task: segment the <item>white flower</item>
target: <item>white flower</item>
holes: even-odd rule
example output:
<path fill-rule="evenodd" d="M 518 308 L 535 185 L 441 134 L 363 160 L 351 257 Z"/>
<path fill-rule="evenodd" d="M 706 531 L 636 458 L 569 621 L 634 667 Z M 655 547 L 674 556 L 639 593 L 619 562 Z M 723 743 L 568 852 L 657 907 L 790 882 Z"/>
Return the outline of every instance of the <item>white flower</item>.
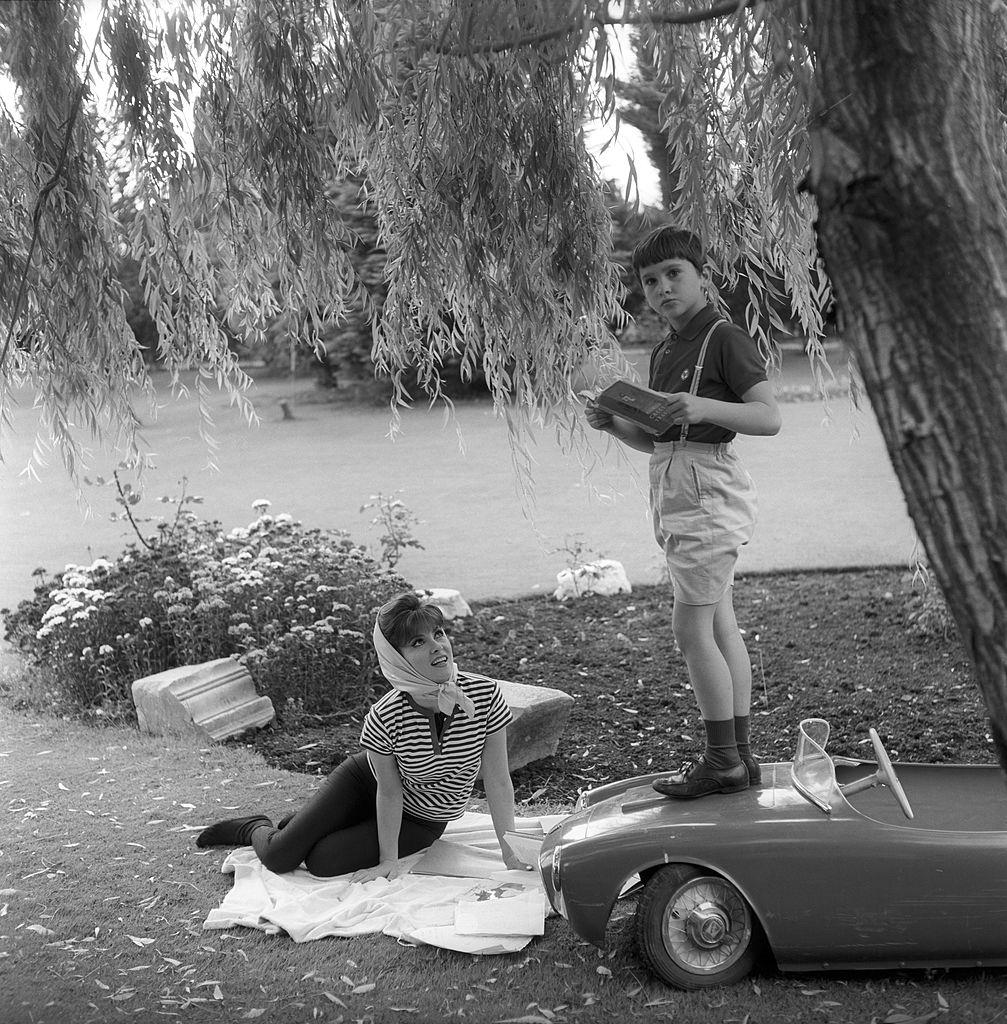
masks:
<path fill-rule="evenodd" d="M 110 645 L 106 644 L 102 644 L 99 648 L 98 655 L 106 655 L 114 653 L 113 649 Z"/>
<path fill-rule="evenodd" d="M 261 513 L 271 507 L 271 502 L 266 499 L 258 499 L 253 502 L 251 507 L 256 511 Z"/>
<path fill-rule="evenodd" d="M 286 513 L 280 513 L 275 518 L 275 524 L 287 524 L 293 522 L 293 518 L 290 514 Z"/>
<path fill-rule="evenodd" d="M 153 624 L 153 620 L 148 617 L 143 617 L 138 622 L 138 626 L 143 629 L 147 628 Z"/>

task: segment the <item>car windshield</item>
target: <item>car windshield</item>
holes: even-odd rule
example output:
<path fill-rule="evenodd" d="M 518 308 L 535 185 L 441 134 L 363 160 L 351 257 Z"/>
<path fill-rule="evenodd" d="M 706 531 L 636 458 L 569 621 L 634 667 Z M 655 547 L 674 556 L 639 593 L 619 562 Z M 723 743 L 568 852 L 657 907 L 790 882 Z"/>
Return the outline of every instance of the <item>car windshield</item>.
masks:
<path fill-rule="evenodd" d="M 798 791 L 826 813 L 830 813 L 837 790 L 835 770 L 832 760 L 825 751 L 831 728 L 826 720 L 818 718 L 801 720 L 795 757 L 791 772 L 793 784 Z"/>

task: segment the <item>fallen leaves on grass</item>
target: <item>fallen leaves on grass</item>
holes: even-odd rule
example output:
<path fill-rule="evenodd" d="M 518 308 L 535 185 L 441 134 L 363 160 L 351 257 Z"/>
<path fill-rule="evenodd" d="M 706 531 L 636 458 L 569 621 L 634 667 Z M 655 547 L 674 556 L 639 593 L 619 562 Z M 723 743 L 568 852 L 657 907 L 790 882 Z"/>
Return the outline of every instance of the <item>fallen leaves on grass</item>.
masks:
<path fill-rule="evenodd" d="M 938 1016 L 940 1011 L 935 1010 L 922 1015 L 912 1016 L 906 1013 L 899 1011 L 890 1011 L 888 1015 L 881 1020 L 879 1024 L 925 1024 Z"/>

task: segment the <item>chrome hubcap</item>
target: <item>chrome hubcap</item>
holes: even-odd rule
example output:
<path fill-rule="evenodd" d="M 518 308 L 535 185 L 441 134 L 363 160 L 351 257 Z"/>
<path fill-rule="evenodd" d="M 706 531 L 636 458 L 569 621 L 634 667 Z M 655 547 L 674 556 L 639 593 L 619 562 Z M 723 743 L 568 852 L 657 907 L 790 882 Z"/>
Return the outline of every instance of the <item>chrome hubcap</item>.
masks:
<path fill-rule="evenodd" d="M 740 958 L 748 947 L 751 934 L 751 919 L 746 904 L 735 888 L 723 879 L 713 876 L 690 880 L 682 885 L 667 903 L 662 925 L 665 946 L 670 956 L 683 968 L 699 975 L 722 971 Z"/>
<path fill-rule="evenodd" d="M 707 902 L 694 908 L 689 914 L 686 920 L 686 931 L 692 941 L 698 946 L 710 949 L 720 945 L 730 930 L 730 922 L 724 911 L 713 903 Z"/>

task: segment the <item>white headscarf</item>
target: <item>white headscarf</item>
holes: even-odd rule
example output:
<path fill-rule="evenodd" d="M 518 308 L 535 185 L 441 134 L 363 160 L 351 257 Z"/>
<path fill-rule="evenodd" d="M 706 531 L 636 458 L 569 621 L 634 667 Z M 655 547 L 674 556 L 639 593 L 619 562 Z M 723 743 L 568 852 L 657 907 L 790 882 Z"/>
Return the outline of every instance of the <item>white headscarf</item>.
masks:
<path fill-rule="evenodd" d="M 457 704 L 468 718 L 474 718 L 476 711 L 474 703 L 462 690 L 457 681 L 458 675 L 457 667 L 453 665 L 451 678 L 446 682 L 438 683 L 420 674 L 387 639 L 381 631 L 376 620 L 373 632 L 373 642 L 382 674 L 394 689 L 416 696 L 436 697 L 438 710 L 449 716 Z"/>

